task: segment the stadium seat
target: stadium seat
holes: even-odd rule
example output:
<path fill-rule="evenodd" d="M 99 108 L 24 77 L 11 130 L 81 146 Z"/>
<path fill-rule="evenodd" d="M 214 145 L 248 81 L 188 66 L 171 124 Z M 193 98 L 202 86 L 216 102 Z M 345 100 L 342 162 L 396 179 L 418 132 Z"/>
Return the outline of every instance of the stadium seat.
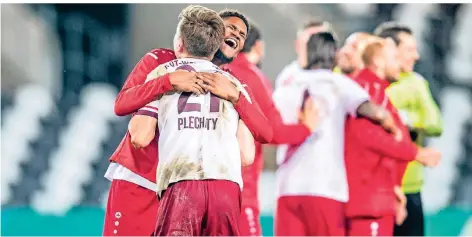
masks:
<path fill-rule="evenodd" d="M 438 211 L 449 204 L 454 194 L 453 191 L 454 185 L 460 177 L 460 173 L 458 167 L 461 161 L 464 148 L 461 141 L 464 126 L 471 117 L 472 111 L 471 93 L 465 89 L 444 89 L 441 98 L 442 112 L 444 124 L 444 131 L 441 137 L 430 140 L 429 145 L 438 148 L 442 153 L 442 160 L 438 167 L 425 170 L 425 183 L 423 191 L 424 210 L 433 212 Z M 470 103 L 465 103 L 466 100 Z M 459 104 L 464 106 L 457 106 Z"/>
<path fill-rule="evenodd" d="M 61 132 L 59 136 L 59 147 L 52 154 L 50 161 L 50 170 L 40 177 L 40 182 L 44 188 L 33 196 L 33 204 L 36 209 L 47 213 L 64 214 L 74 206 L 79 204 L 84 195 L 82 188 L 83 185 L 91 181 L 94 175 L 94 171 L 92 165 L 102 152 L 102 148 L 101 144 L 111 136 L 109 125 L 116 117 L 113 112 L 114 100 L 116 96 L 116 90 L 108 84 L 90 84 L 81 91 L 78 106 L 70 110 L 66 119 L 67 123 L 66 127 Z M 55 204 L 50 204 L 51 200 Z"/>
<path fill-rule="evenodd" d="M 2 136 L 9 138 L 3 140 L 1 152 L 3 159 L 10 161 L 2 163 L 1 182 L 1 189 L 7 193 L 2 194 L 2 204 L 7 203 L 11 197 L 11 186 L 19 182 L 21 175 L 21 171 L 20 167 L 21 163 L 28 162 L 29 155 L 32 151 L 29 144 L 40 137 L 41 129 L 41 125 L 40 120 L 51 112 L 54 108 L 52 97 L 47 90 L 40 86 L 31 84 L 19 88 L 14 97 L 14 101 L 11 107 L 6 112 L 4 125 L 2 128 Z"/>
<path fill-rule="evenodd" d="M 459 10 L 458 14 L 456 27 L 452 30 L 454 37 L 451 37 L 452 43 L 452 48 L 451 52 L 447 55 L 446 66 L 448 73 L 454 81 L 468 85 L 472 87 L 472 81 L 471 77 L 472 73 L 472 67 L 469 66 L 472 65 L 472 46 L 470 43 L 470 39 L 472 39 L 472 31 L 469 29 L 472 29 L 472 4 L 466 4 Z"/>
<path fill-rule="evenodd" d="M 427 29 L 427 22 L 426 17 L 435 9 L 434 5 L 428 4 L 419 4 L 409 3 L 407 4 L 400 4 L 394 9 L 393 16 L 394 20 L 400 23 L 408 25 L 414 33 L 415 37 L 418 41 L 418 46 L 420 54 L 423 52 L 423 35 Z"/>

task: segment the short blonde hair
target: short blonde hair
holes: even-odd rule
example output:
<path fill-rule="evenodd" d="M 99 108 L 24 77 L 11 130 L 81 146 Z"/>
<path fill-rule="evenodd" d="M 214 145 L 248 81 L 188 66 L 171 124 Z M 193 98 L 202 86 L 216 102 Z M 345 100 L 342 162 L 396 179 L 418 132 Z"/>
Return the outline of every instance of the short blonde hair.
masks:
<path fill-rule="evenodd" d="M 360 49 L 362 53 L 362 60 L 364 64 L 364 65 L 368 65 L 372 64 L 373 60 L 383 49 L 389 45 L 389 43 L 387 40 L 380 38 L 376 36 L 372 36 L 367 38 L 363 45 L 362 44 L 363 49 Z"/>
<path fill-rule="evenodd" d="M 214 55 L 219 48 L 224 39 L 225 33 L 225 27 L 222 19 L 217 12 L 205 7 L 197 5 L 190 5 L 182 10 L 179 16 L 178 33 L 184 42 L 185 48 L 191 55 L 201 57 L 209 57 Z"/>

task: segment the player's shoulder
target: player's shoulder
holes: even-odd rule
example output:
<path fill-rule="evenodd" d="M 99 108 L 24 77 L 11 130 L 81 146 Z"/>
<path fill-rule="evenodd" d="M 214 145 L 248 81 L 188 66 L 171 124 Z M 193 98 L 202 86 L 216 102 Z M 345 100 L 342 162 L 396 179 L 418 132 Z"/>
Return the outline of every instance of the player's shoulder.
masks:
<path fill-rule="evenodd" d="M 156 49 L 151 50 L 145 55 L 152 58 L 157 61 L 167 61 L 171 60 L 176 59 L 175 53 L 173 50 L 165 48 L 158 48 Z"/>
<path fill-rule="evenodd" d="M 248 68 L 249 67 L 244 67 L 237 65 L 233 64 L 229 64 L 224 66 L 224 70 L 229 73 L 234 77 L 240 81 L 242 83 L 248 84 L 248 82 L 250 82 L 256 77 L 257 77 L 256 73 Z"/>
<path fill-rule="evenodd" d="M 423 77 L 420 73 L 414 72 L 412 72 L 412 75 L 416 82 L 425 84 L 429 84 L 428 83 L 427 79 Z"/>

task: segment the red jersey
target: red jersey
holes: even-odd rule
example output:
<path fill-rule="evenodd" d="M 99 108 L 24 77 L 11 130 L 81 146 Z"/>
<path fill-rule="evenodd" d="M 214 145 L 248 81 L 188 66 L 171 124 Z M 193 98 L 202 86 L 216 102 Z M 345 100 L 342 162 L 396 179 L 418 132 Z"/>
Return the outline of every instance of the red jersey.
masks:
<path fill-rule="evenodd" d="M 372 72 L 366 69 L 359 73 L 354 80 L 366 89 L 371 97 L 372 102 L 385 108 L 392 114 L 397 125 L 405 135 L 402 141 L 396 141 L 393 136 L 385 131 L 378 125 L 365 118 L 348 118 L 346 122 L 345 140 L 345 152 L 346 166 L 349 188 L 349 200 L 346 206 L 346 216 L 351 217 L 366 216 L 373 217 L 377 217 L 395 214 L 395 202 L 396 198 L 393 189 L 395 185 L 401 185 L 401 180 L 407 163 L 415 158 L 417 151 L 417 147 L 407 135 L 409 130 L 401 121 L 397 110 L 393 107 L 385 93 L 388 82 L 379 78 Z"/>
<path fill-rule="evenodd" d="M 152 73 L 155 68 L 160 65 L 176 58 L 174 52 L 168 49 L 155 49 L 146 54 L 136 65 L 128 77 L 123 87 L 116 98 L 115 105 L 115 113 L 120 116 L 127 115 L 136 111 L 147 104 L 146 99 L 152 101 L 160 95 L 165 93 L 173 89 L 171 84 L 167 75 L 162 77 L 157 80 L 149 80 L 146 82 L 147 77 L 152 77 Z M 121 142 L 111 157 L 110 161 L 116 162 L 134 173 L 155 183 L 156 181 L 156 171 L 158 159 L 158 145 L 157 141 L 158 135 L 156 135 L 156 142 L 151 142 L 146 148 L 136 149 L 132 146 L 131 137 L 128 130 Z M 157 118 L 157 108 L 153 107 L 149 107 L 147 111 L 140 112 L 139 114 L 148 115 Z"/>
<path fill-rule="evenodd" d="M 170 61 L 176 59 L 174 52 L 168 49 L 155 49 L 145 55 L 138 63 L 128 77 L 115 102 L 115 113 L 120 116 L 127 115 L 139 111 L 135 114 L 140 114 L 157 117 L 157 108 L 147 105 L 159 96 L 173 90 L 168 74 L 158 77 L 155 70 L 159 65 Z M 110 161 L 116 162 L 137 174 L 153 182 L 157 182 L 155 176 L 158 158 L 157 142 L 152 142 L 146 148 L 136 149 L 132 146 L 129 132 L 128 131 L 120 144 L 110 159 Z M 263 143 L 269 142 L 272 138 L 272 130 L 266 126 L 267 122 L 267 118 L 261 113 L 257 103 L 251 103 L 242 95 L 238 102 L 234 105 L 241 118 L 249 129 L 256 140 Z M 252 95 L 249 89 L 248 94 Z M 156 140 L 158 139 L 158 135 L 156 135 Z"/>

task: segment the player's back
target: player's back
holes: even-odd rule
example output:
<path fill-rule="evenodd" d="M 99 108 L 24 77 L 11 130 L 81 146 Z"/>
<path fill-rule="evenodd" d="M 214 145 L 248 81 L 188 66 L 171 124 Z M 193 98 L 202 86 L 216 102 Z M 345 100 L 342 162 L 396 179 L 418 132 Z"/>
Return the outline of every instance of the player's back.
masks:
<path fill-rule="evenodd" d="M 239 145 L 236 135 L 239 117 L 231 102 L 219 98 L 209 93 L 198 96 L 187 92 L 173 92 L 163 96 L 159 100 L 159 115 L 158 124 L 160 136 L 159 143 L 159 163 L 157 175 L 158 192 L 165 190 L 169 184 L 184 180 L 200 180 L 211 179 L 228 180 L 238 183 L 242 187 Z M 178 70 L 183 70 L 203 72 L 215 72 L 224 74 L 231 80 L 238 83 L 235 79 L 212 63 L 205 60 L 185 58 L 175 60 L 163 65 L 163 70 L 170 72 Z"/>
<path fill-rule="evenodd" d="M 348 197 L 344 160 L 344 129 L 345 119 L 348 113 L 355 112 L 359 104 L 368 100 L 368 96 L 362 88 L 344 76 L 336 74 L 328 70 L 307 70 L 296 73 L 294 82 L 289 86 L 279 90 L 286 90 L 286 96 L 277 96 L 280 100 L 284 99 L 282 112 L 285 120 L 297 121 L 299 108 L 304 104 L 304 100 L 311 96 L 318 107 L 319 113 L 319 125 L 314 134 L 305 141 L 293 154 L 289 161 L 284 163 L 280 159 L 278 163 L 283 163 L 278 169 L 279 187 L 280 195 L 307 194 L 326 197 L 346 202 Z M 354 99 L 359 101 L 350 101 Z"/>

